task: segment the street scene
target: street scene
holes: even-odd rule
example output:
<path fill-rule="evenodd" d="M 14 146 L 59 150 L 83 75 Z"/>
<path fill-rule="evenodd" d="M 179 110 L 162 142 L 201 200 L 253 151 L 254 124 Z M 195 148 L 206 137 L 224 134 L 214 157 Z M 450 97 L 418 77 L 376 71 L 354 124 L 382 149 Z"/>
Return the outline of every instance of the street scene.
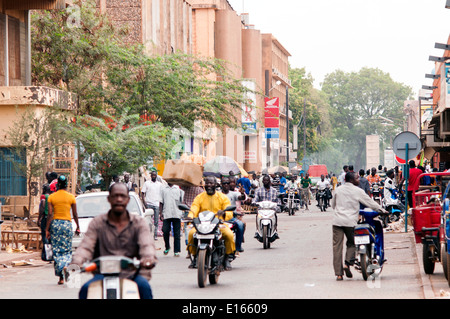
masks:
<path fill-rule="evenodd" d="M 236 316 L 274 317 L 297 308 L 296 300 L 438 300 L 450 298 L 450 133 L 449 128 L 450 90 L 450 32 L 448 26 L 450 0 L 396 2 L 381 0 L 374 4 L 353 1 L 247 0 L 0 0 L 0 300 L 151 299 L 158 302 L 177 300 L 166 310 L 166 315 L 219 317 Z M 414 22 L 425 15 L 434 17 L 433 32 L 426 33 Z M 416 45 L 405 52 L 406 43 Z"/>

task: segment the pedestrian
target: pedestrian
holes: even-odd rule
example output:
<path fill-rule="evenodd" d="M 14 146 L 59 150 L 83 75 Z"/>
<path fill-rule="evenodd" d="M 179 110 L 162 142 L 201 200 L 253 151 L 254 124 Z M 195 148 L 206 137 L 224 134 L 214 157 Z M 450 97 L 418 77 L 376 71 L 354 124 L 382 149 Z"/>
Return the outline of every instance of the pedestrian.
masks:
<path fill-rule="evenodd" d="M 365 193 L 369 195 L 370 197 L 370 185 L 368 180 L 363 176 L 365 176 L 365 172 L 364 169 L 360 169 L 359 173 L 360 179 L 359 187 L 365 191 Z"/>
<path fill-rule="evenodd" d="M 56 192 L 57 190 L 57 185 L 58 179 L 57 181 L 58 176 L 57 173 L 53 172 L 50 172 L 48 176 L 48 180 L 50 188 L 51 193 Z"/>
<path fill-rule="evenodd" d="M 244 189 L 241 185 L 239 191 L 231 190 L 230 178 L 224 176 L 221 180 L 222 193 L 226 195 L 230 201 L 231 205 L 237 207 L 237 202 L 245 201 L 247 197 Z M 235 243 L 237 252 L 244 252 L 242 245 L 244 239 L 245 225 L 243 221 L 235 216 L 227 222 L 232 223 L 236 228 L 236 238 Z M 241 212 L 238 212 L 239 216 L 242 218 Z"/>
<path fill-rule="evenodd" d="M 114 184 L 109 190 L 108 202 L 110 203 L 111 207 L 107 214 L 102 214 L 95 217 L 91 222 L 83 240 L 74 255 L 72 264 L 80 266 L 84 263 L 90 261 L 97 256 L 124 256 L 131 259 L 135 258 L 140 259 L 141 270 L 137 276 L 134 270 L 124 270 L 120 275 L 121 278 L 128 278 L 137 283 L 140 299 L 153 299 L 152 292 L 149 282 L 151 276 L 151 272 L 142 269 L 152 269 L 155 265 L 157 261 L 154 243 L 150 234 L 150 228 L 143 218 L 137 215 L 128 213 L 126 208 L 130 198 L 125 184 L 119 182 Z M 95 274 L 93 279 L 84 284 L 80 290 L 79 295 L 79 299 L 86 299 L 89 285 L 95 281 L 102 280 L 103 276 L 99 274 Z"/>
<path fill-rule="evenodd" d="M 301 179 L 302 193 L 302 195 L 306 202 L 307 200 L 308 202 L 308 204 L 311 205 L 311 194 L 310 190 L 312 182 L 311 178 L 310 178 L 308 173 L 306 173 L 305 177 Z"/>
<path fill-rule="evenodd" d="M 170 250 L 170 236 L 171 228 L 173 228 L 174 246 L 174 256 L 179 258 L 181 250 L 180 244 L 181 228 L 181 220 L 183 212 L 178 209 L 178 205 L 182 203 L 184 198 L 184 192 L 178 186 L 168 183 L 168 185 L 162 187 L 161 192 L 161 197 L 160 210 L 163 220 L 163 224 L 162 228 L 165 247 L 164 255 L 168 254 Z"/>
<path fill-rule="evenodd" d="M 63 270 L 70 264 L 72 257 L 72 242 L 73 234 L 71 218 L 71 210 L 76 226 L 76 233 L 79 235 L 80 231 L 75 196 L 66 191 L 68 184 L 67 178 L 63 175 L 60 175 L 57 180 L 59 189 L 48 197 L 48 218 L 46 228 L 46 237 L 52 245 L 55 275 L 59 277 L 58 284 L 64 284 L 64 275 Z"/>
<path fill-rule="evenodd" d="M 124 176 L 124 182 L 126 185 L 129 191 L 130 192 L 134 192 L 135 187 L 137 187 L 137 185 L 130 180 L 130 174 L 126 173 Z"/>
<path fill-rule="evenodd" d="M 38 218 L 37 223 L 41 230 L 41 235 L 43 243 L 42 253 L 41 256 L 42 260 L 46 260 L 45 248 L 45 244 L 48 244 L 48 241 L 46 237 L 46 228 L 48 217 L 48 197 L 49 197 L 51 193 L 49 184 L 44 184 L 43 186 L 43 190 L 39 206 L 39 214 Z"/>
<path fill-rule="evenodd" d="M 151 171 L 150 179 L 145 182 L 141 191 L 146 208 L 153 209 L 154 213 L 154 225 L 155 229 L 154 234 L 154 239 L 157 240 L 159 221 L 159 214 L 161 198 L 161 191 L 163 184 L 157 180 L 158 175 L 156 171 Z"/>
<path fill-rule="evenodd" d="M 384 211 L 384 209 L 367 195 L 359 186 L 359 177 L 356 173 L 348 172 L 345 176 L 345 182 L 342 186 L 338 187 L 332 200 L 331 205 L 334 210 L 334 216 L 332 225 L 333 237 L 333 265 L 337 281 L 343 280 L 343 275 L 344 271 L 348 278 L 352 278 L 352 274 L 350 268 L 355 262 L 355 256 L 356 248 L 354 242 L 354 228 L 357 224 L 359 217 L 359 212 L 361 204 L 376 211 Z M 346 244 L 345 265 L 343 267 L 343 249 L 344 235 L 347 240 Z"/>
<path fill-rule="evenodd" d="M 414 206 L 413 199 L 413 192 L 418 190 L 419 188 L 419 184 L 421 183 L 417 183 L 417 187 L 416 184 L 417 180 L 419 177 L 423 172 L 418 168 L 417 168 L 414 160 L 410 160 L 409 163 L 410 168 L 409 170 L 408 183 L 407 196 L 408 200 L 408 204 L 409 208 Z M 405 181 L 404 177 L 400 184 L 400 188 L 402 186 Z"/>
<path fill-rule="evenodd" d="M 243 185 L 246 195 L 249 195 L 249 193 L 251 189 L 251 184 L 252 186 L 250 179 L 249 180 L 248 176 L 243 176 L 237 180 L 236 184 L 239 186 Z"/>

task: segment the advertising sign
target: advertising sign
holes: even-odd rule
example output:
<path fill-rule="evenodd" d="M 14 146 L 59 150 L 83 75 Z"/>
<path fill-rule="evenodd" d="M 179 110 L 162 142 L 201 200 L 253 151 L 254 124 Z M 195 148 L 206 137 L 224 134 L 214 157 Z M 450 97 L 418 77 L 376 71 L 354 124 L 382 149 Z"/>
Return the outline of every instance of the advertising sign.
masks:
<path fill-rule="evenodd" d="M 265 127 L 268 128 L 279 128 L 279 98 L 275 97 L 276 98 L 267 98 L 266 96 L 265 101 Z"/>

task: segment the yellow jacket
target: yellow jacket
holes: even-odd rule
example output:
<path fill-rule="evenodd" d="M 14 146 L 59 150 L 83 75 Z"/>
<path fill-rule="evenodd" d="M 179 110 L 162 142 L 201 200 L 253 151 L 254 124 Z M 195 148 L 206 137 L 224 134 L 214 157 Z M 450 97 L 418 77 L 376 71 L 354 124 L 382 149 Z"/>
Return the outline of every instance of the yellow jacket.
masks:
<path fill-rule="evenodd" d="M 227 196 L 221 192 L 217 192 L 213 195 L 208 195 L 205 191 L 196 197 L 193 202 L 191 206 L 190 211 L 188 215 L 189 218 L 197 218 L 200 212 L 206 211 L 210 211 L 216 213 L 220 210 L 226 209 L 231 203 Z M 233 218 L 233 212 L 225 212 L 225 221 L 229 220 Z"/>

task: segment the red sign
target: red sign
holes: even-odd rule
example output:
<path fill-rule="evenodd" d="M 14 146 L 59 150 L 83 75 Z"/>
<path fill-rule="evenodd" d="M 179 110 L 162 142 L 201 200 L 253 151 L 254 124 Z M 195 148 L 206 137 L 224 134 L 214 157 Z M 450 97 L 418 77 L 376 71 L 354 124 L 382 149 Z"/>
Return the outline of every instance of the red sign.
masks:
<path fill-rule="evenodd" d="M 265 101 L 265 127 L 268 128 L 279 128 L 279 98 L 267 98 L 266 96 Z"/>

